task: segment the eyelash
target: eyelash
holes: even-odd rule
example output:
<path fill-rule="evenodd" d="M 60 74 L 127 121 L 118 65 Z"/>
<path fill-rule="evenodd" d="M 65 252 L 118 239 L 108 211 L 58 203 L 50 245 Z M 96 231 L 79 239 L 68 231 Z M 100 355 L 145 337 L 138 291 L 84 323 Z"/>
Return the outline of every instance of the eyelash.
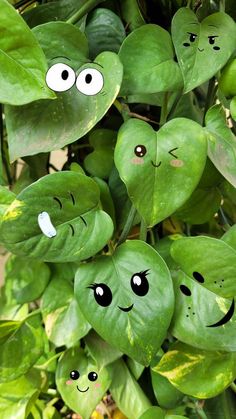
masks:
<path fill-rule="evenodd" d="M 177 159 L 178 158 L 174 153 L 173 155 L 173 151 L 177 150 L 179 148 L 177 147 L 172 149 L 168 152 L 168 153 L 172 155 L 173 157 Z"/>
<path fill-rule="evenodd" d="M 97 283 L 94 283 L 90 285 L 86 288 L 88 288 L 94 290 L 95 290 L 98 285 Z"/>

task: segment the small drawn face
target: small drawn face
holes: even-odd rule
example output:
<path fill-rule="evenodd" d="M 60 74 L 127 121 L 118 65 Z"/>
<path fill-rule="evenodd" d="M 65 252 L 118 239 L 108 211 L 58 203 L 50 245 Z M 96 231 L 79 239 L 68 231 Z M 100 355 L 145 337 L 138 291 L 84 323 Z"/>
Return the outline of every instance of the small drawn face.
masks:
<path fill-rule="evenodd" d="M 203 48 L 200 44 L 199 38 L 199 34 L 197 33 L 191 32 L 187 32 L 187 35 L 188 41 L 183 43 L 183 46 L 187 48 L 192 46 L 196 44 L 198 45 L 197 48 L 199 52 L 203 52 L 206 48 L 207 45 L 210 44 L 209 45 L 214 51 L 218 51 L 221 49 L 217 44 L 217 38 L 219 38 L 219 35 L 210 35 L 206 36 L 207 41 L 208 39 L 208 44 L 205 43 Z M 210 30 L 215 25 L 208 25 Z M 192 24 L 195 25 L 195 23 Z M 216 25 L 215 28 L 217 28 Z"/>
<path fill-rule="evenodd" d="M 148 151 L 145 145 L 139 144 L 134 147 L 134 153 L 136 157 L 132 158 L 131 163 L 134 164 L 143 164 L 144 162 L 144 156 L 146 155 L 148 160 L 148 154 L 147 156 Z M 184 164 L 182 160 L 179 160 L 175 152 L 179 149 L 176 147 L 168 151 L 168 152 L 174 159 L 170 160 L 169 164 L 174 167 L 180 167 Z M 154 168 L 159 168 L 162 163 L 162 161 L 155 163 L 151 158 L 150 163 Z"/>
<path fill-rule="evenodd" d="M 85 388 L 81 389 L 78 385 L 77 383 L 80 377 L 80 374 L 78 370 L 74 370 L 70 372 L 70 376 L 71 380 L 66 381 L 67 386 L 68 385 L 72 385 L 75 381 L 77 390 L 81 393 L 84 393 L 88 391 L 91 385 L 91 383 L 89 387 L 89 385 Z M 94 371 L 90 371 L 87 376 L 88 380 L 92 383 L 98 380 L 98 374 Z M 100 383 L 97 382 L 94 388 L 98 388 L 100 387 Z"/>

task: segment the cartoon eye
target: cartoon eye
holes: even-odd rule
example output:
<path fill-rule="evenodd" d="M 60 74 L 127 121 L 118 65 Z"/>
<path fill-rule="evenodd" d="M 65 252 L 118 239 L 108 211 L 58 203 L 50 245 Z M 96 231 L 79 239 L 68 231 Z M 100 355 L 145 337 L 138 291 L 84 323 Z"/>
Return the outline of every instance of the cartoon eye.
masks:
<path fill-rule="evenodd" d="M 83 70 L 79 73 L 79 74 L 76 81 L 76 86 L 79 91 L 85 95 L 92 96 L 97 94 L 102 90 L 104 83 L 104 81 L 103 76 L 101 72 L 94 68 L 87 68 Z"/>
<path fill-rule="evenodd" d="M 90 288 L 94 290 L 94 297 L 96 301 L 100 306 L 105 307 L 109 306 L 111 304 L 112 298 L 112 293 L 110 289 L 106 284 L 100 283 L 98 284 L 93 284 L 87 288 Z"/>
<path fill-rule="evenodd" d="M 134 152 L 137 157 L 143 157 L 146 153 L 147 151 L 145 146 L 143 145 L 138 145 L 134 148 Z"/>
<path fill-rule="evenodd" d="M 180 285 L 180 289 L 183 294 L 187 296 L 191 296 L 191 292 L 189 288 L 188 287 L 184 285 Z"/>
<path fill-rule="evenodd" d="M 54 91 L 59 92 L 63 92 L 69 90 L 74 84 L 76 79 L 76 75 L 73 69 L 69 66 L 65 64 L 61 63 L 57 63 L 57 64 L 52 65 L 49 69 L 46 74 L 46 83 L 49 88 Z"/>
<path fill-rule="evenodd" d="M 208 38 L 209 44 L 213 45 L 215 42 L 215 38 L 218 36 L 209 36 Z"/>
<path fill-rule="evenodd" d="M 190 32 L 188 32 L 189 36 L 189 41 L 192 43 L 196 40 L 197 36 L 198 35 Z"/>
<path fill-rule="evenodd" d="M 131 287 L 134 293 L 139 296 L 145 296 L 148 292 L 149 288 L 149 284 L 147 279 L 146 277 L 148 274 L 149 268 L 148 270 L 142 271 L 138 273 L 135 273 L 131 278 L 131 282 L 130 280 Z"/>
<path fill-rule="evenodd" d="M 172 152 L 178 149 L 178 147 L 177 147 L 175 148 L 174 148 L 167 152 L 169 153 L 169 154 L 173 156 L 173 157 L 177 159 L 178 157 Z"/>
<path fill-rule="evenodd" d="M 76 370 L 74 370 L 70 372 L 70 378 L 73 380 L 77 380 L 80 376 L 79 372 Z"/>
<path fill-rule="evenodd" d="M 196 280 L 200 283 L 204 283 L 204 278 L 200 273 L 195 271 L 194 273 L 193 271 L 193 276 L 195 280 Z"/>
<path fill-rule="evenodd" d="M 91 381 L 96 381 L 98 377 L 98 374 L 95 372 L 93 371 L 88 374 L 88 379 Z"/>

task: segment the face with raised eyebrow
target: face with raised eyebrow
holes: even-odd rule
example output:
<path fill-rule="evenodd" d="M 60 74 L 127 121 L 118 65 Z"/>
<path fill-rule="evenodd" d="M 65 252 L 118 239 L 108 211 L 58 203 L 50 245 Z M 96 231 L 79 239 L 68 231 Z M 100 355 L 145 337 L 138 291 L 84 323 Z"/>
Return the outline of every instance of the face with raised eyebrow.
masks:
<path fill-rule="evenodd" d="M 200 33 L 198 29 L 198 24 L 193 22 L 192 24 L 193 26 L 192 31 L 188 31 L 186 34 L 186 39 L 183 43 L 183 47 L 187 48 L 191 47 L 196 46 L 198 51 L 201 53 L 206 50 L 208 53 L 212 50 L 214 52 L 218 52 L 222 48 L 218 45 L 219 43 L 219 35 L 215 34 L 214 33 L 214 27 L 217 34 L 218 27 L 215 25 L 208 25 L 206 26 L 210 29 L 208 34 L 204 33 L 204 35 L 200 36 Z"/>

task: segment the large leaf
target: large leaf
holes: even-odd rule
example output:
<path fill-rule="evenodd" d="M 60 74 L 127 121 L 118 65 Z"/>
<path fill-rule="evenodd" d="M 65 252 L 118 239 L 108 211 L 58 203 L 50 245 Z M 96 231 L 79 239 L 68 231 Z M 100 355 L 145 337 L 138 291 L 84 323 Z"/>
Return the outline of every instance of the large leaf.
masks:
<path fill-rule="evenodd" d="M 0 64 L 1 68 L 0 79 L 0 102 L 15 105 L 22 105 L 40 99 L 55 98 L 53 92 L 49 90 L 45 82 L 45 76 L 47 69 L 47 63 L 43 52 L 34 36 L 24 21 L 14 8 L 5 0 L 0 0 L 1 11 L 0 22 L 0 30 L 2 35 L 0 41 Z"/>
<path fill-rule="evenodd" d="M 207 289 L 186 275 L 183 271 L 179 271 L 177 274 L 173 274 L 173 279 L 176 301 L 175 310 L 171 325 L 171 333 L 178 339 L 194 347 L 211 351 L 227 351 L 232 352 L 236 351 L 236 316 L 234 310 L 234 300 L 220 297 Z"/>
<path fill-rule="evenodd" d="M 181 402 L 184 396 L 184 394 L 182 393 L 170 383 L 166 377 L 161 375 L 160 374 L 155 367 L 152 367 L 151 373 L 152 383 L 154 393 L 159 405 L 163 408 L 168 409 L 172 409 Z"/>
<path fill-rule="evenodd" d="M 94 69 L 102 74 L 103 82 L 103 88 L 99 93 L 92 95 L 82 94 L 74 84 L 68 91 L 58 93 L 55 101 L 37 101 L 29 106 L 6 108 L 6 119 L 10 156 L 12 160 L 22 156 L 35 154 L 58 149 L 81 138 L 103 117 L 113 102 L 119 91 L 122 78 L 122 66 L 117 55 L 111 52 L 103 52 L 95 59 L 95 63 L 88 63 L 88 48 L 86 39 L 79 29 L 67 23 L 61 22 L 52 22 L 38 26 L 34 29 L 34 33 L 43 49 L 50 65 L 61 62 L 67 64 L 79 75 L 83 70 L 87 69 L 89 75 L 89 69 Z M 92 83 L 96 83 L 96 78 Z"/>
<path fill-rule="evenodd" d="M 152 405 L 146 396 L 137 382 L 129 371 L 123 360 L 118 360 L 112 364 L 107 367 L 111 375 L 112 380 L 109 388 L 111 392 L 112 396 L 120 410 L 130 419 L 136 419 Z"/>
<path fill-rule="evenodd" d="M 57 275 L 55 275 L 43 294 L 41 307 L 42 309 L 42 313 L 45 325 L 45 330 L 49 340 L 53 342 L 57 346 L 61 346 L 65 345 L 69 347 L 76 345 L 80 338 L 86 335 L 90 328 L 90 326 L 82 314 L 77 302 L 74 297 L 73 289 L 73 285 L 69 283 L 69 281 Z"/>
<path fill-rule="evenodd" d="M 121 9 L 123 18 L 128 25 L 131 30 L 132 31 L 137 28 L 145 24 L 145 21 L 140 10 L 140 8 L 138 0 L 123 0 L 120 4 Z"/>
<path fill-rule="evenodd" d="M 56 373 L 56 381 L 57 387 L 65 403 L 74 411 L 79 414 L 85 419 L 89 419 L 92 412 L 107 390 L 110 384 L 111 380 L 107 370 L 105 367 L 99 367 L 93 359 L 85 355 L 82 349 L 76 347 L 69 350 L 67 350 L 59 361 Z M 93 372 L 97 374 L 97 378 L 92 381 L 90 379 Z M 73 374 L 72 373 L 73 379 L 71 377 L 71 372 L 77 372 Z"/>
<path fill-rule="evenodd" d="M 236 251 L 230 246 L 221 240 L 208 237 L 200 236 L 198 237 L 188 237 L 177 240 L 174 242 L 171 248 L 171 254 L 173 258 L 187 275 L 200 283 L 205 287 L 214 293 L 227 298 L 234 297 L 236 294 L 236 284 L 235 280 L 236 274 Z"/>
<path fill-rule="evenodd" d="M 113 362 L 122 356 L 122 354 L 119 350 L 114 347 L 113 347 L 106 342 L 93 330 L 91 330 L 87 336 L 85 338 L 86 348 L 88 351 L 90 356 L 91 356 L 96 360 L 97 364 L 101 367 L 105 366 Z"/>
<path fill-rule="evenodd" d="M 212 352 L 197 349 L 180 342 L 176 342 L 167 353 L 165 353 L 160 362 L 156 367 L 155 370 L 165 377 L 178 389 L 184 393 L 195 397 L 204 399 L 213 397 L 222 392 L 225 388 L 229 386 L 236 376 L 235 358 L 235 354 L 231 353 L 221 353 L 216 351 Z"/>
<path fill-rule="evenodd" d="M 39 261 L 31 260 L 27 258 L 23 258 L 12 255 L 8 259 L 5 268 L 5 285 L 7 290 L 11 292 L 17 303 L 23 304 L 34 300 L 40 297 L 46 286 L 49 280 L 50 276 L 50 271 L 48 266 L 44 263 Z"/>
<path fill-rule="evenodd" d="M 197 185 L 203 171 L 206 159 L 206 137 L 203 129 L 196 123 L 190 120 L 183 118 L 177 118 L 166 123 L 157 133 L 145 122 L 135 119 L 131 119 L 123 124 L 118 134 L 118 139 L 115 151 L 115 163 L 121 177 L 126 185 L 130 198 L 140 214 L 148 225 L 152 226 L 159 222 L 170 215 L 182 205 L 190 196 Z M 168 188 L 166 183 L 168 179 Z"/>
<path fill-rule="evenodd" d="M 2 217 L 2 216 L 11 203 L 13 202 L 15 198 L 15 194 L 9 190 L 5 187 L 0 185 L 0 222 Z"/>
<path fill-rule="evenodd" d="M 45 176 L 22 191 L 13 202 L 4 215 L 0 230 L 1 240 L 8 249 L 17 254 L 29 256 L 48 261 L 58 261 L 63 262 L 84 259 L 93 255 L 102 249 L 111 236 L 113 228 L 111 219 L 107 214 L 98 209 L 99 191 L 97 184 L 90 178 L 78 173 L 66 172 L 58 172 Z"/>
<path fill-rule="evenodd" d="M 232 18 L 227 14 L 220 12 L 212 14 L 199 23 L 197 18 L 193 11 L 189 8 L 180 8 L 174 16 L 172 22 L 172 35 L 176 53 L 183 76 L 184 80 L 184 92 L 187 92 L 205 82 L 213 76 L 225 65 L 235 49 L 236 41 L 236 25 Z"/>
<path fill-rule="evenodd" d="M 124 67 L 124 76 L 121 89 L 121 95 L 141 93 L 155 93 L 165 91 L 177 90 L 182 87 L 182 76 L 178 65 L 174 60 L 174 51 L 169 33 L 164 29 L 157 25 L 150 24 L 142 26 L 131 33 L 124 41 L 119 52 L 119 56 Z"/>
<path fill-rule="evenodd" d="M 173 301 L 172 286 L 168 270 L 162 259 L 154 249 L 141 241 L 131 240 L 118 247 L 112 256 L 102 256 L 87 264 L 81 264 L 76 273 L 75 286 L 75 293 L 82 311 L 91 325 L 105 340 L 144 365 L 149 364 L 165 338 L 171 318 L 173 307 Z"/>
<path fill-rule="evenodd" d="M 235 188 L 236 186 L 236 167 L 235 163 L 236 159 L 236 138 L 226 123 L 226 117 L 225 112 L 221 106 L 222 105 L 216 105 L 209 109 L 206 115 L 205 121 L 206 125 L 206 129 L 209 135 L 208 142 L 208 156 L 219 171 Z"/>
<path fill-rule="evenodd" d="M 98 8 L 93 11 L 89 17 L 85 32 L 88 39 L 89 44 L 90 56 L 93 60 L 101 51 L 112 51 L 117 53 L 126 35 L 124 27 L 122 22 L 120 18 L 114 13 L 110 10 L 105 8 Z"/>
<path fill-rule="evenodd" d="M 235 224 L 221 237 L 221 241 L 222 240 L 230 246 L 236 251 L 236 224 Z"/>
<path fill-rule="evenodd" d="M 4 340 L 1 340 L 0 365 L 0 383 L 14 380 L 27 372 L 34 364 L 43 352 L 43 330 L 39 316 L 35 315 L 24 321 L 22 323 L 16 330 L 12 330 L 9 334 L 5 336 Z"/>

